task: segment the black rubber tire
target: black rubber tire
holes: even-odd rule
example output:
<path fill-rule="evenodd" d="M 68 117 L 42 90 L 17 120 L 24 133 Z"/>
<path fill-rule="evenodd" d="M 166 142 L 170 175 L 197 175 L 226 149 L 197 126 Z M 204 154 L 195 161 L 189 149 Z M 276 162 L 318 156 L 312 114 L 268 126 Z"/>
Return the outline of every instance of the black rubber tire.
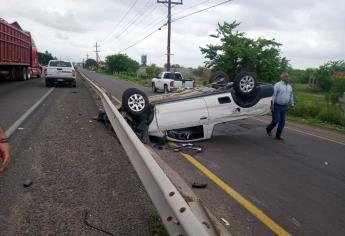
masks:
<path fill-rule="evenodd" d="M 152 92 L 156 93 L 157 92 L 157 88 L 155 87 L 155 83 L 152 83 Z"/>
<path fill-rule="evenodd" d="M 234 88 L 236 92 L 237 93 L 242 96 L 248 96 L 252 95 L 255 91 L 255 90 L 257 83 L 256 77 L 253 73 L 247 72 L 242 72 L 235 77 L 234 82 Z M 247 88 L 246 86 L 247 84 Z"/>
<path fill-rule="evenodd" d="M 228 75 L 224 72 L 223 72 L 219 71 L 221 72 L 217 72 L 212 75 L 209 80 L 209 84 L 211 84 L 213 88 L 218 88 L 226 86 L 229 82 L 230 80 Z"/>
<path fill-rule="evenodd" d="M 138 89 L 134 88 L 130 88 L 126 90 L 125 90 L 122 96 L 122 105 L 124 110 L 131 115 L 135 116 L 139 116 L 143 114 L 149 110 L 149 106 L 150 107 L 148 98 L 145 93 Z M 132 100 L 133 98 L 132 96 L 136 94 L 140 98 L 138 102 L 144 102 L 143 107 L 136 110 L 129 104 L 131 98 Z"/>
<path fill-rule="evenodd" d="M 164 93 L 168 93 L 169 92 L 168 87 L 165 83 L 164 88 Z"/>
<path fill-rule="evenodd" d="M 21 70 L 20 76 L 20 80 L 24 81 L 28 80 L 28 72 L 26 67 L 23 67 Z"/>
<path fill-rule="evenodd" d="M 50 83 L 46 81 L 45 84 L 46 87 L 51 87 L 51 84 Z"/>

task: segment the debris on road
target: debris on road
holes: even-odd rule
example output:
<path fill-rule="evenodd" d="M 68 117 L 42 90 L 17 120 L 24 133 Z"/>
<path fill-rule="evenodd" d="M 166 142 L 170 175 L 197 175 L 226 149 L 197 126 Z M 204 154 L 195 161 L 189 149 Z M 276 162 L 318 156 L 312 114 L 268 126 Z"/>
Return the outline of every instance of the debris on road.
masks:
<path fill-rule="evenodd" d="M 23 184 L 24 187 L 26 188 L 30 187 L 33 183 L 31 180 L 25 180 Z"/>
<path fill-rule="evenodd" d="M 207 183 L 203 183 L 193 182 L 192 187 L 195 188 L 206 188 L 208 184 Z"/>
<path fill-rule="evenodd" d="M 230 226 L 230 224 L 226 219 L 222 218 L 220 218 L 222 222 L 223 222 L 225 226 Z"/>
<path fill-rule="evenodd" d="M 104 233 L 108 235 L 114 236 L 114 234 L 112 234 L 112 233 L 102 229 L 98 227 L 91 225 L 88 221 L 88 217 L 89 213 L 86 209 L 84 217 L 84 223 L 89 227 Z"/>
<path fill-rule="evenodd" d="M 324 161 L 324 165 L 328 166 L 326 165 L 330 164 L 326 161 L 325 163 Z"/>

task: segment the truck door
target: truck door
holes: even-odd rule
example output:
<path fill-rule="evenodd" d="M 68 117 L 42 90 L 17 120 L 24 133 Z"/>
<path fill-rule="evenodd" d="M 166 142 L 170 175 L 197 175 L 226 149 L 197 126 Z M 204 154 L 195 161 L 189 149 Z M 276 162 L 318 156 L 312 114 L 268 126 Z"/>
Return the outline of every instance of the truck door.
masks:
<path fill-rule="evenodd" d="M 183 85 L 183 79 L 181 75 L 182 74 L 176 73 L 174 73 L 174 87 L 177 88 L 181 88 L 185 87 Z"/>
<path fill-rule="evenodd" d="M 157 123 L 160 130 L 163 131 L 176 129 L 197 126 L 203 125 L 208 123 L 208 113 L 207 109 L 206 104 L 203 97 L 197 98 L 170 102 L 161 104 L 157 104 L 155 110 Z"/>

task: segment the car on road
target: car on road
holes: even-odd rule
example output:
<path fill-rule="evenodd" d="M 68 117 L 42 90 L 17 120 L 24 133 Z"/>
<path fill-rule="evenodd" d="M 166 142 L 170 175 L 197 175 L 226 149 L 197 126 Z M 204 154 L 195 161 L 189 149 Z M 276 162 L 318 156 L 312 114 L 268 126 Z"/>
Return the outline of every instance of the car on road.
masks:
<path fill-rule="evenodd" d="M 127 89 L 122 96 L 122 106 L 120 110 L 127 121 L 143 142 L 147 141 L 149 136 L 161 138 L 179 142 L 196 141 L 208 139 L 212 137 L 213 130 L 216 124 L 242 119 L 263 115 L 270 112 L 270 108 L 271 98 L 273 94 L 273 86 L 270 84 L 265 84 L 257 83 L 255 74 L 245 72 L 238 74 L 233 82 L 229 82 L 229 77 L 224 73 L 216 73 L 210 80 L 210 87 L 183 91 L 179 93 L 164 94 L 147 97 L 144 92 L 138 89 L 134 88 Z"/>
<path fill-rule="evenodd" d="M 188 80 L 184 79 L 182 75 L 178 72 L 162 72 L 156 76 L 152 79 L 152 89 L 153 93 L 159 91 L 157 90 L 164 91 L 165 93 L 175 91 L 179 88 L 193 88 L 194 86 L 194 81 L 192 80 Z"/>
<path fill-rule="evenodd" d="M 76 73 L 75 69 L 73 65 L 70 61 L 54 60 L 50 60 L 47 66 L 44 70 L 45 78 L 45 83 L 47 87 L 49 87 L 55 85 L 69 85 L 73 87 L 76 87 Z"/>

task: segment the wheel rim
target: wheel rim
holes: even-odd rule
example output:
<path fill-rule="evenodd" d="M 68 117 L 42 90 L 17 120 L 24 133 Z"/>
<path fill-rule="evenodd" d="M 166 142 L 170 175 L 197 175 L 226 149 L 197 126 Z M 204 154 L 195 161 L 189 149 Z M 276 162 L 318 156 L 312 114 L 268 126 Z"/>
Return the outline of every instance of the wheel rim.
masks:
<path fill-rule="evenodd" d="M 145 107 L 145 100 L 143 96 L 139 94 L 134 94 L 130 96 L 128 100 L 128 105 L 130 109 L 136 112 L 138 112 L 142 111 Z"/>
<path fill-rule="evenodd" d="M 240 88 L 242 92 L 247 93 L 251 92 L 254 89 L 255 85 L 255 80 L 252 76 L 248 75 L 244 76 L 240 81 Z"/>

